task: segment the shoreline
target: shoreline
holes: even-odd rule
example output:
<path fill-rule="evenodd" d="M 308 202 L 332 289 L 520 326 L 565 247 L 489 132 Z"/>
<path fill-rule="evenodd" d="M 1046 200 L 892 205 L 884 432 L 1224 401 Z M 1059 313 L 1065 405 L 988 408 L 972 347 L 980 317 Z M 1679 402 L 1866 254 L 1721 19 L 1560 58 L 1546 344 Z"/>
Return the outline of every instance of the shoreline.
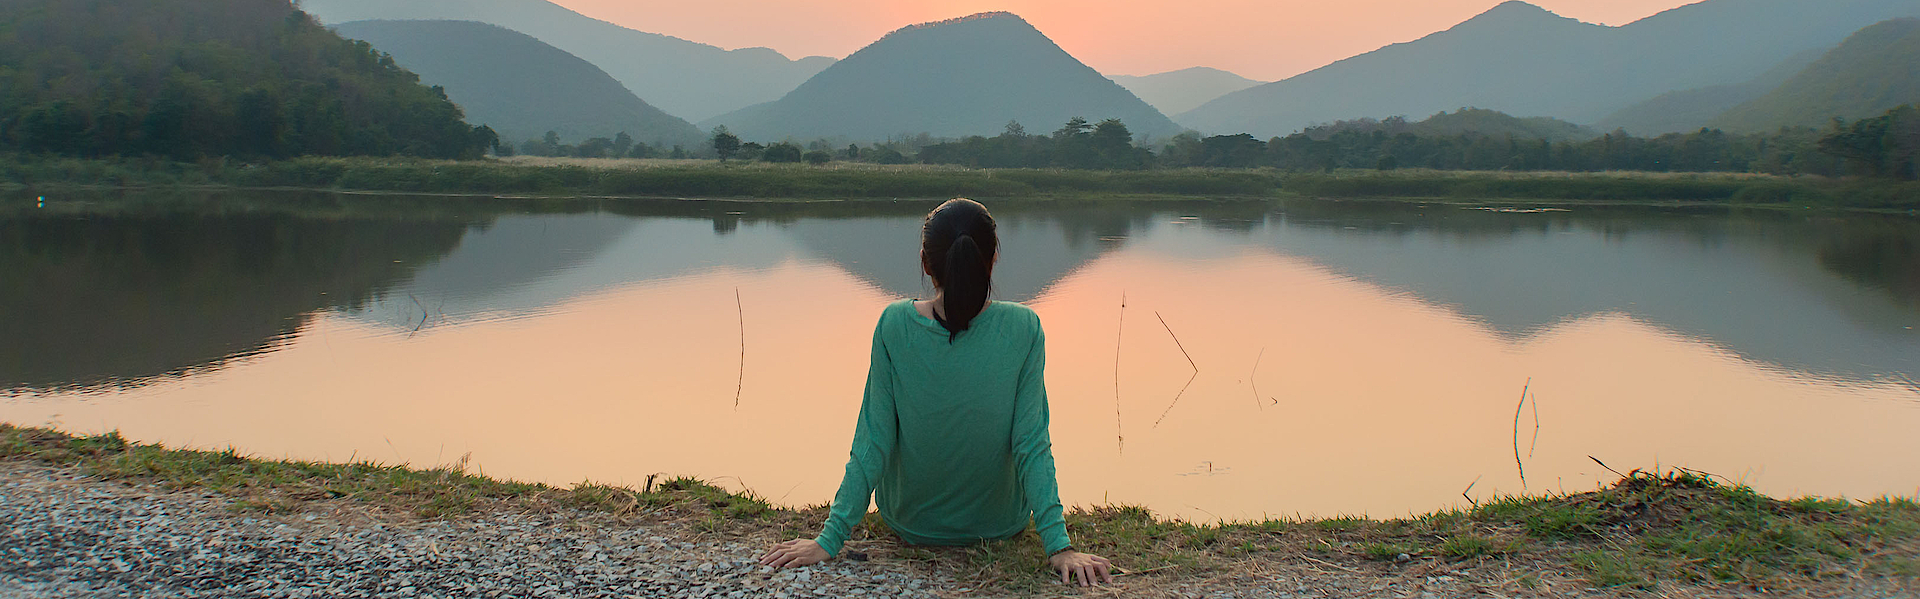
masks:
<path fill-rule="evenodd" d="M 1485 501 L 1469 508 L 1396 519 L 1339 518 L 1198 524 L 1161 518 L 1139 507 L 1106 506 L 1070 509 L 1069 530 L 1082 550 L 1108 556 L 1127 573 L 1114 589 L 1130 594 L 1234 593 L 1240 596 L 1302 597 L 1426 593 L 1443 596 L 1667 595 L 1713 597 L 1756 593 L 1895 595 L 1920 591 L 1920 504 L 1904 497 L 1859 501 L 1806 498 L 1781 501 L 1686 470 L 1652 474 L 1635 470 L 1602 491 Z M 252 459 L 233 451 L 178 450 L 127 442 L 114 433 L 81 438 L 47 429 L 0 424 L 0 490 L 59 484 L 76 493 L 139 499 L 68 508 L 112 511 L 129 526 L 140 524 L 123 506 L 170 505 L 171 513 L 218 520 L 212 527 L 320 529 L 377 535 L 386 530 L 429 531 L 444 543 L 465 543 L 534 518 L 570 535 L 549 542 L 626 549 L 642 563 L 666 545 L 717 566 L 666 566 L 648 579 L 678 581 L 654 591 L 680 594 L 713 585 L 760 596 L 879 592 L 945 596 L 1073 594 L 1042 572 L 1039 542 L 1032 532 L 966 549 L 901 546 L 874 514 L 857 528 L 843 557 L 807 569 L 773 572 L 748 564 L 759 549 L 778 539 L 811 536 L 825 516 L 825 507 L 780 508 L 749 492 L 733 493 L 688 477 L 654 480 L 638 489 L 586 483 L 566 488 L 493 479 L 465 472 L 464 463 L 425 469 L 362 462 L 342 464 Z M 76 584 L 18 569 L 0 572 L 0 597 L 10 584 Z M 301 534 L 275 534 L 278 543 L 307 543 Z M 91 551 L 84 542 L 59 551 Z"/>
<path fill-rule="evenodd" d="M 216 160 L 190 164 L 137 159 L 91 160 L 0 156 L 0 188 L 18 192 L 39 189 L 96 192 L 237 191 L 311 191 L 357 195 L 410 195 L 426 197 L 515 199 L 576 199 L 778 203 L 911 201 L 967 197 L 1005 201 L 1127 201 L 1162 200 L 1271 201 L 1294 199 L 1472 204 L 1522 203 L 1559 206 L 1693 206 L 1913 214 L 1920 209 L 1920 182 L 1721 173 L 1435 171 L 1429 170 L 1290 172 L 1267 169 L 1175 169 L 1128 171 L 1044 169 L 967 169 L 939 166 L 709 164 L 680 161 L 608 160 L 549 163 L 496 159 L 473 161 L 313 157 L 263 163 Z"/>

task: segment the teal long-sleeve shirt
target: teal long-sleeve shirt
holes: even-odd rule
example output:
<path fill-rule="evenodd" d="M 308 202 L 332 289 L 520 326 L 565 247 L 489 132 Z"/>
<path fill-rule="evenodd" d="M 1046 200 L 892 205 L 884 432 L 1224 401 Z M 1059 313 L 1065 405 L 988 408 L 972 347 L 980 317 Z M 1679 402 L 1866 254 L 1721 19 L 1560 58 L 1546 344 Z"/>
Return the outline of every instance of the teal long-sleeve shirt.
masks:
<path fill-rule="evenodd" d="M 993 301 L 950 344 L 947 329 L 916 311 L 910 299 L 892 303 L 882 312 L 873 337 L 870 369 L 845 474 L 817 543 L 830 555 L 837 555 L 852 528 L 865 513 L 871 496 L 886 524 L 907 543 L 933 545 L 956 545 L 1009 537 L 1034 524 L 1049 555 L 1069 546 L 1059 497 L 1048 429 L 1049 415 L 1044 381 L 1045 347 L 1040 318 L 1025 305 Z"/>

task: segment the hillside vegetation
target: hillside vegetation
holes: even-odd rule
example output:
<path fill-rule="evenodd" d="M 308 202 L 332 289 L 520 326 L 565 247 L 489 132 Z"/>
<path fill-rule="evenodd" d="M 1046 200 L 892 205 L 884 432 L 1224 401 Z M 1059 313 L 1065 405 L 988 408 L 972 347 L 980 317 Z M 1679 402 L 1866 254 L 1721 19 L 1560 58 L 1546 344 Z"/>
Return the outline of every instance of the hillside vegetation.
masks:
<path fill-rule="evenodd" d="M 705 129 L 723 125 L 744 139 L 833 138 L 870 141 L 923 132 L 939 137 L 990 134 L 1001 130 L 1011 121 L 1045 127 L 1079 116 L 1091 121 L 1122 118 L 1137 135 L 1165 137 L 1180 131 L 1171 120 L 1114 82 L 1072 57 L 1020 17 L 1007 13 L 984 13 L 968 17 L 901 28 L 833 65 L 777 101 L 748 108 L 700 122 Z"/>
<path fill-rule="evenodd" d="M 1801 51 L 1831 47 L 1862 27 L 1894 17 L 1920 16 L 1920 3 L 1909 0 L 1708 0 L 1672 9 L 1617 28 L 1583 23 L 1520 1 L 1507 2 L 1445 31 L 1349 58 L 1285 80 L 1234 92 L 1175 117 L 1180 124 L 1208 133 L 1248 133 L 1261 138 L 1287 134 L 1313 124 L 1353 118 L 1428 114 L 1460 106 L 1477 106 L 1513 114 L 1550 116 L 1578 123 L 1594 123 L 1621 109 L 1666 92 L 1749 81 Z"/>
<path fill-rule="evenodd" d="M 1820 48 L 1796 54 L 1753 79 L 1741 83 L 1702 87 L 1666 93 L 1622 109 L 1594 124 L 1592 128 L 1603 131 L 1622 129 L 1634 135 L 1652 135 L 1692 132 L 1705 127 L 1717 117 L 1736 106 L 1756 99 L 1774 90 L 1832 49 Z"/>
<path fill-rule="evenodd" d="M 1875 116 L 1899 105 L 1920 102 L 1920 19 L 1894 19 L 1865 28 L 1851 36 L 1842 44 L 1767 94 L 1731 109 L 1714 120 L 1710 125 L 1732 131 L 1765 131 L 1783 127 L 1822 127 L 1835 118 L 1851 120 Z"/>
<path fill-rule="evenodd" d="M 367 20 L 462 20 L 489 23 L 522 32 L 596 65 L 640 97 L 668 113 L 695 122 L 753 104 L 775 100 L 834 62 L 831 58 L 816 56 L 792 60 L 769 48 L 758 47 L 729 50 L 656 33 L 643 32 L 594 19 L 545 0 L 304 0 L 301 7 L 328 24 Z"/>
<path fill-rule="evenodd" d="M 464 109 L 470 122 L 491 127 L 505 141 L 516 143 L 541 138 L 549 130 L 570 143 L 626 131 L 636 141 L 657 146 L 697 145 L 706 137 L 697 128 L 646 103 L 596 66 L 530 36 L 508 29 L 474 21 L 411 20 L 407 21 L 358 21 L 335 26 L 340 35 L 371 42 L 376 50 L 390 53 L 398 64 L 420 75 L 425 83 L 443 87 L 450 98 Z"/>
<path fill-rule="evenodd" d="M 285 0 L 11 0 L 0 4 L 0 145 L 25 151 L 85 155 L 161 154 L 183 159 L 212 155 L 288 156 L 302 154 L 476 157 L 495 140 L 493 132 L 463 123 L 461 111 L 439 90 L 419 85 L 418 78 L 366 44 L 349 42 L 326 30 Z"/>

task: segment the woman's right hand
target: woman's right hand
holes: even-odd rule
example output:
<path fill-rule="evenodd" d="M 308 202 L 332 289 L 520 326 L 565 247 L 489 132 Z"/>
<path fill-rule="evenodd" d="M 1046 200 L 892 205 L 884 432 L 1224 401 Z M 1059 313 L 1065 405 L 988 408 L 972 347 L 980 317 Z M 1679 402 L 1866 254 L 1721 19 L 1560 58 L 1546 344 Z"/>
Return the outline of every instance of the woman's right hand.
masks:
<path fill-rule="evenodd" d="M 813 539 L 795 539 L 780 543 L 760 558 L 759 563 L 777 568 L 788 567 L 802 567 L 823 561 L 831 556 Z"/>
<path fill-rule="evenodd" d="M 1111 583 L 1113 578 L 1110 572 L 1111 562 L 1106 558 L 1097 555 L 1082 553 L 1069 549 L 1055 554 L 1048 558 L 1049 565 L 1060 574 L 1062 584 L 1069 583 L 1069 576 L 1077 578 L 1080 586 L 1096 586 L 1101 582 Z"/>

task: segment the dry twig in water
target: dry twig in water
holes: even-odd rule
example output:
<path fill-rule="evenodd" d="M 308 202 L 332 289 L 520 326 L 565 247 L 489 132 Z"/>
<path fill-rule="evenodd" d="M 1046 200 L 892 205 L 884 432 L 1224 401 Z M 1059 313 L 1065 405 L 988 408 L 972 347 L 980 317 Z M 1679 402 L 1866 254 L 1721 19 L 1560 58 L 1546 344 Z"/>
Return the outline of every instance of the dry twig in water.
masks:
<path fill-rule="evenodd" d="M 744 340 L 744 311 L 739 290 L 736 286 L 736 304 L 739 323 L 740 341 L 740 348 L 739 371 L 736 387 L 736 394 L 734 406 L 736 410 L 740 402 L 744 379 L 744 359 L 745 355 Z"/>
<path fill-rule="evenodd" d="M 1256 359 L 1249 377 L 1249 382 L 1252 386 L 1253 395 L 1257 406 L 1262 412 L 1265 406 L 1259 402 L 1259 393 L 1257 387 L 1257 376 L 1258 366 L 1264 353 L 1264 346 L 1256 356 Z"/>
<path fill-rule="evenodd" d="M 1122 454 L 1124 453 L 1124 438 L 1121 418 L 1120 381 L 1120 355 L 1123 336 L 1125 301 L 1126 297 L 1123 289 L 1120 305 L 1120 311 L 1116 331 L 1116 344 L 1114 377 L 1117 451 Z"/>
<path fill-rule="evenodd" d="M 1183 354 L 1188 359 L 1193 372 L 1188 380 L 1156 421 L 1153 428 L 1156 428 L 1175 405 L 1193 381 L 1197 378 L 1198 370 L 1197 365 L 1189 354 L 1161 315 L 1156 311 L 1155 314 Z"/>
<path fill-rule="evenodd" d="M 1527 492 L 1527 485 L 1522 458 L 1518 449 L 1518 426 L 1522 410 L 1527 402 L 1527 394 L 1530 387 L 1530 376 L 1523 388 L 1523 392 L 1520 401 L 1516 406 L 1513 429 L 1513 448 L 1520 480 L 1523 486 L 1523 493 Z"/>

